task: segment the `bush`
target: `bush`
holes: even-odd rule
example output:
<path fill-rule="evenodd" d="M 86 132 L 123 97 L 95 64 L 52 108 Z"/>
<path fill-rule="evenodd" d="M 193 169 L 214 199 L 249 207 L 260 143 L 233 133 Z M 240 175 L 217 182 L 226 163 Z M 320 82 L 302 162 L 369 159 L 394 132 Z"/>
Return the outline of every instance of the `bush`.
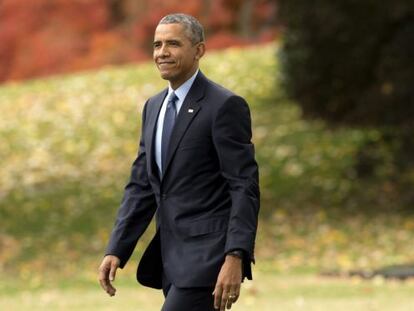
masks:
<path fill-rule="evenodd" d="M 414 203 L 414 196 L 411 191 L 414 184 L 414 90 L 412 84 L 414 77 L 414 2 L 406 0 L 397 1 L 357 0 L 318 1 L 279 0 L 279 12 L 285 28 L 280 55 L 283 81 L 287 94 L 299 104 L 305 117 L 313 119 L 321 119 L 334 127 L 347 126 L 371 129 L 377 133 L 361 145 L 353 160 L 353 169 L 360 180 L 364 179 L 382 185 L 381 200 L 403 208 L 412 207 Z M 371 195 L 371 199 L 375 201 L 376 194 Z"/>
<path fill-rule="evenodd" d="M 399 1 L 351 0 L 321 1 L 281 0 L 279 10 L 282 21 L 286 27 L 281 54 L 284 81 L 288 94 L 298 101 L 306 117 L 323 119 L 334 125 L 372 126 L 384 129 L 395 129 L 412 132 L 414 116 L 414 89 L 411 84 L 414 79 L 414 63 L 411 58 L 414 53 L 414 2 L 406 0 Z"/>

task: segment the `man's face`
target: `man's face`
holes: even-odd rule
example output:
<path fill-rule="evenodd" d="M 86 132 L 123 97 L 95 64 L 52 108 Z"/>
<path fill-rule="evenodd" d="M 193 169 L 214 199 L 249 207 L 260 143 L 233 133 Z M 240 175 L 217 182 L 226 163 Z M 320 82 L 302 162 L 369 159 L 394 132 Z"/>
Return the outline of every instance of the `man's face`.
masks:
<path fill-rule="evenodd" d="M 193 75 L 198 67 L 198 61 L 204 53 L 204 44 L 200 43 L 193 45 L 191 41 L 186 34 L 184 27 L 180 24 L 161 24 L 156 27 L 153 48 L 153 57 L 162 78 L 170 81 L 172 89 L 176 89 L 178 87 Z"/>

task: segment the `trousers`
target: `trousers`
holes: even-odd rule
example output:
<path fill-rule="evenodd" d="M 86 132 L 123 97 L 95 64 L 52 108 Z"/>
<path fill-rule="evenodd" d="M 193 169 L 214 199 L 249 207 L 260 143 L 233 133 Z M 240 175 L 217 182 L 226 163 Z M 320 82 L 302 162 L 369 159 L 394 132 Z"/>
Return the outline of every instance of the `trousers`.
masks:
<path fill-rule="evenodd" d="M 163 274 L 163 279 L 162 284 L 165 300 L 163 305 L 161 311 L 215 311 L 214 306 L 214 297 L 212 294 L 214 288 L 210 287 L 181 288 L 178 288 L 171 283 L 167 278 L 165 274 Z"/>

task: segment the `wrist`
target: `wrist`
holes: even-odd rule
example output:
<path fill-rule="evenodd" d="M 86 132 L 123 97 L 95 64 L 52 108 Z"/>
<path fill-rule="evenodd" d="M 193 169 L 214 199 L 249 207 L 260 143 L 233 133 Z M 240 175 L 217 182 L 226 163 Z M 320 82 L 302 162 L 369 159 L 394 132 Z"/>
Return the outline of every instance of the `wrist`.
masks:
<path fill-rule="evenodd" d="M 225 259 L 225 263 L 231 265 L 236 265 L 241 267 L 242 265 L 242 259 L 239 258 L 234 256 L 228 255 L 226 255 Z"/>
<path fill-rule="evenodd" d="M 243 251 L 238 249 L 234 250 L 233 250 L 226 253 L 227 256 L 230 256 L 235 257 L 241 259 L 243 259 Z"/>

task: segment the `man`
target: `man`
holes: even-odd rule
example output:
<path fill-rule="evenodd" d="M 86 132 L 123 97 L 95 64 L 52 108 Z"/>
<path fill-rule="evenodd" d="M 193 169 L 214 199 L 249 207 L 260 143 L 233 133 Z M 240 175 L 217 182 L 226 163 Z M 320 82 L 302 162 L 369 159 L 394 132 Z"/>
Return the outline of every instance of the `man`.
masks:
<path fill-rule="evenodd" d="M 169 87 L 146 102 L 142 116 L 142 129 L 138 155 L 132 166 L 130 181 L 127 185 L 105 256 L 99 270 L 99 279 L 102 287 L 112 297 L 116 291 L 112 284 L 118 267 L 123 268 L 131 255 L 136 244 L 155 214 L 157 231 L 140 261 L 137 272 L 137 279 L 143 285 L 163 290 L 165 297 L 163 311 L 209 310 L 230 308 L 240 295 L 240 286 L 245 276 L 251 280 L 251 262 L 255 262 L 253 255 L 259 205 L 258 169 L 254 156 L 254 147 L 251 142 L 251 123 L 249 109 L 244 99 L 207 79 L 199 69 L 199 61 L 205 51 L 203 28 L 194 17 L 183 14 L 172 14 L 163 18 L 156 28 L 153 47 L 153 58 L 162 78 L 169 81 Z"/>

